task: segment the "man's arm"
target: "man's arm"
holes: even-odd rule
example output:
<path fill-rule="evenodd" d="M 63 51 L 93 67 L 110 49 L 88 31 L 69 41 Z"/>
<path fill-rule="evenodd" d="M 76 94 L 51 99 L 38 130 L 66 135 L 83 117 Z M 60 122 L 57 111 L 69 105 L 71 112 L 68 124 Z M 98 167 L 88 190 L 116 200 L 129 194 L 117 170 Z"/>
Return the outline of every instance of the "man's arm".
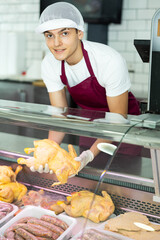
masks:
<path fill-rule="evenodd" d="M 122 114 L 121 115 L 126 118 L 127 117 L 128 109 L 128 91 L 126 91 L 126 92 L 118 96 L 114 97 L 107 97 L 107 100 L 110 112 Z M 97 145 L 97 144 L 101 142 L 105 142 L 110 143 L 111 141 L 107 140 L 109 141 L 102 139 L 97 139 L 91 147 L 90 149 L 94 155 L 94 157 L 98 155 L 100 151 L 98 150 Z"/>
<path fill-rule="evenodd" d="M 117 113 L 121 114 L 122 115 L 126 118 L 128 113 L 128 91 L 127 91 L 122 94 L 118 96 L 114 97 L 107 97 L 107 100 L 110 112 Z"/>
<path fill-rule="evenodd" d="M 66 91 L 64 87 L 63 89 L 55 92 L 49 92 L 49 97 L 51 105 L 56 107 L 60 107 L 65 108 L 63 107 L 68 107 L 68 105 L 66 97 Z"/>

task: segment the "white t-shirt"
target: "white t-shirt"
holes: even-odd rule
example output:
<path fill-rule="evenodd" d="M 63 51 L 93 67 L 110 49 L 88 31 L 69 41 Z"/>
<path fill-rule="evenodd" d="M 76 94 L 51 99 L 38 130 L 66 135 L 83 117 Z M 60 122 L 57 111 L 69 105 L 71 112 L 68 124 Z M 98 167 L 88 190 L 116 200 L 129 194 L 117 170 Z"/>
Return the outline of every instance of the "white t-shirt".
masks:
<path fill-rule="evenodd" d="M 131 85 L 129 76 L 125 60 L 122 57 L 119 53 L 110 47 L 104 44 L 83 40 L 84 48 L 88 53 L 92 68 L 95 75 L 100 85 L 106 89 L 106 95 L 112 97 L 117 96 L 123 93 L 129 89 Z M 64 88 L 64 84 L 62 82 L 60 77 L 61 73 L 61 61 L 55 59 L 55 58 L 50 51 L 45 57 L 42 62 L 42 78 L 47 88 L 48 92 L 53 92 L 58 91 Z M 68 82 L 70 87 L 72 87 L 78 84 L 90 76 L 84 58 L 81 61 L 75 65 L 70 66 L 65 61 L 65 71 Z"/>

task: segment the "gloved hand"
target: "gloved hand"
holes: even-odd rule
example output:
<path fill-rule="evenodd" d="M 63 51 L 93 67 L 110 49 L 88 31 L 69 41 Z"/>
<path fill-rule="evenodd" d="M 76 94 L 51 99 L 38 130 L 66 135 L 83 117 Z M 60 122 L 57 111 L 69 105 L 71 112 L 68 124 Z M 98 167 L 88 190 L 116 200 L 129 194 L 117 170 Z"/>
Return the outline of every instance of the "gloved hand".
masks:
<path fill-rule="evenodd" d="M 34 172 L 36 171 L 40 173 L 48 173 L 52 174 L 53 172 L 53 170 L 50 170 L 48 164 L 46 163 L 44 168 L 43 169 L 43 165 L 40 165 L 38 169 L 39 170 L 35 170 L 34 166 L 31 166 L 30 169 L 33 173 Z"/>
<path fill-rule="evenodd" d="M 93 154 L 90 150 L 85 150 L 87 151 L 83 151 L 78 157 L 74 158 L 74 160 L 82 162 L 81 163 L 80 170 L 81 170 L 90 162 L 94 159 L 94 155 Z"/>
<path fill-rule="evenodd" d="M 90 150 L 85 150 L 87 151 L 83 151 L 78 157 L 74 158 L 74 160 L 82 162 L 81 163 L 80 170 L 81 170 L 90 162 L 94 159 L 94 155 L 93 154 Z M 36 172 L 43 173 L 48 173 L 52 174 L 53 172 L 53 170 L 50 170 L 48 165 L 46 162 L 44 169 L 42 165 L 39 166 L 38 170 L 35 170 L 34 166 L 31 166 L 30 169 L 32 172 L 38 171 Z M 73 177 L 76 175 L 72 175 L 70 176 L 69 177 L 69 178 Z"/>
<path fill-rule="evenodd" d="M 53 172 L 53 170 L 50 170 L 48 165 L 46 162 L 45 167 L 44 169 L 43 166 L 44 165 L 40 165 L 38 169 L 39 170 L 35 170 L 34 166 L 31 166 L 30 169 L 32 172 L 36 172 L 36 171 L 40 173 L 48 173 L 52 174 Z M 74 174 L 70 176 L 68 177 L 71 178 L 75 176 L 75 174 Z"/>

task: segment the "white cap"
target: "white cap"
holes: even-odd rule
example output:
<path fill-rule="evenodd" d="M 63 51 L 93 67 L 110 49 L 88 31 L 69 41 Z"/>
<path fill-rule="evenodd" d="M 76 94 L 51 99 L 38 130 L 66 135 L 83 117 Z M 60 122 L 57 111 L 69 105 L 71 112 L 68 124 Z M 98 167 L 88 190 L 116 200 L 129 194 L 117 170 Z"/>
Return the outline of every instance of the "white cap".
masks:
<path fill-rule="evenodd" d="M 84 31 L 84 21 L 82 16 L 79 10 L 73 5 L 69 3 L 65 2 L 59 2 L 52 4 L 45 8 L 40 17 L 40 23 L 38 27 L 37 27 L 35 31 L 38 33 L 42 33 L 49 30 L 54 30 L 60 28 L 75 28 L 79 30 Z"/>

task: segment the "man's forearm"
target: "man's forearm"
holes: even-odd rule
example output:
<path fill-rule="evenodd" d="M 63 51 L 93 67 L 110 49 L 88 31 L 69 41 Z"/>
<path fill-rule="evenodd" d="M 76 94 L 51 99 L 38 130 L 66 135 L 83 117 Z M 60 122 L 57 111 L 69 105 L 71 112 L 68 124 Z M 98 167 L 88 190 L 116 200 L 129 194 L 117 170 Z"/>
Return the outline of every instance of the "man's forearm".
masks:
<path fill-rule="evenodd" d="M 54 141 L 60 145 L 63 140 L 63 139 L 65 135 L 65 133 L 61 132 L 53 131 L 49 131 L 48 138 L 49 139 Z"/>
<path fill-rule="evenodd" d="M 105 143 L 109 143 L 113 142 L 108 140 L 102 139 L 97 139 L 93 144 L 90 149 L 94 155 L 95 158 L 100 152 L 101 151 L 97 148 L 97 144 L 100 143 L 104 142 Z"/>

